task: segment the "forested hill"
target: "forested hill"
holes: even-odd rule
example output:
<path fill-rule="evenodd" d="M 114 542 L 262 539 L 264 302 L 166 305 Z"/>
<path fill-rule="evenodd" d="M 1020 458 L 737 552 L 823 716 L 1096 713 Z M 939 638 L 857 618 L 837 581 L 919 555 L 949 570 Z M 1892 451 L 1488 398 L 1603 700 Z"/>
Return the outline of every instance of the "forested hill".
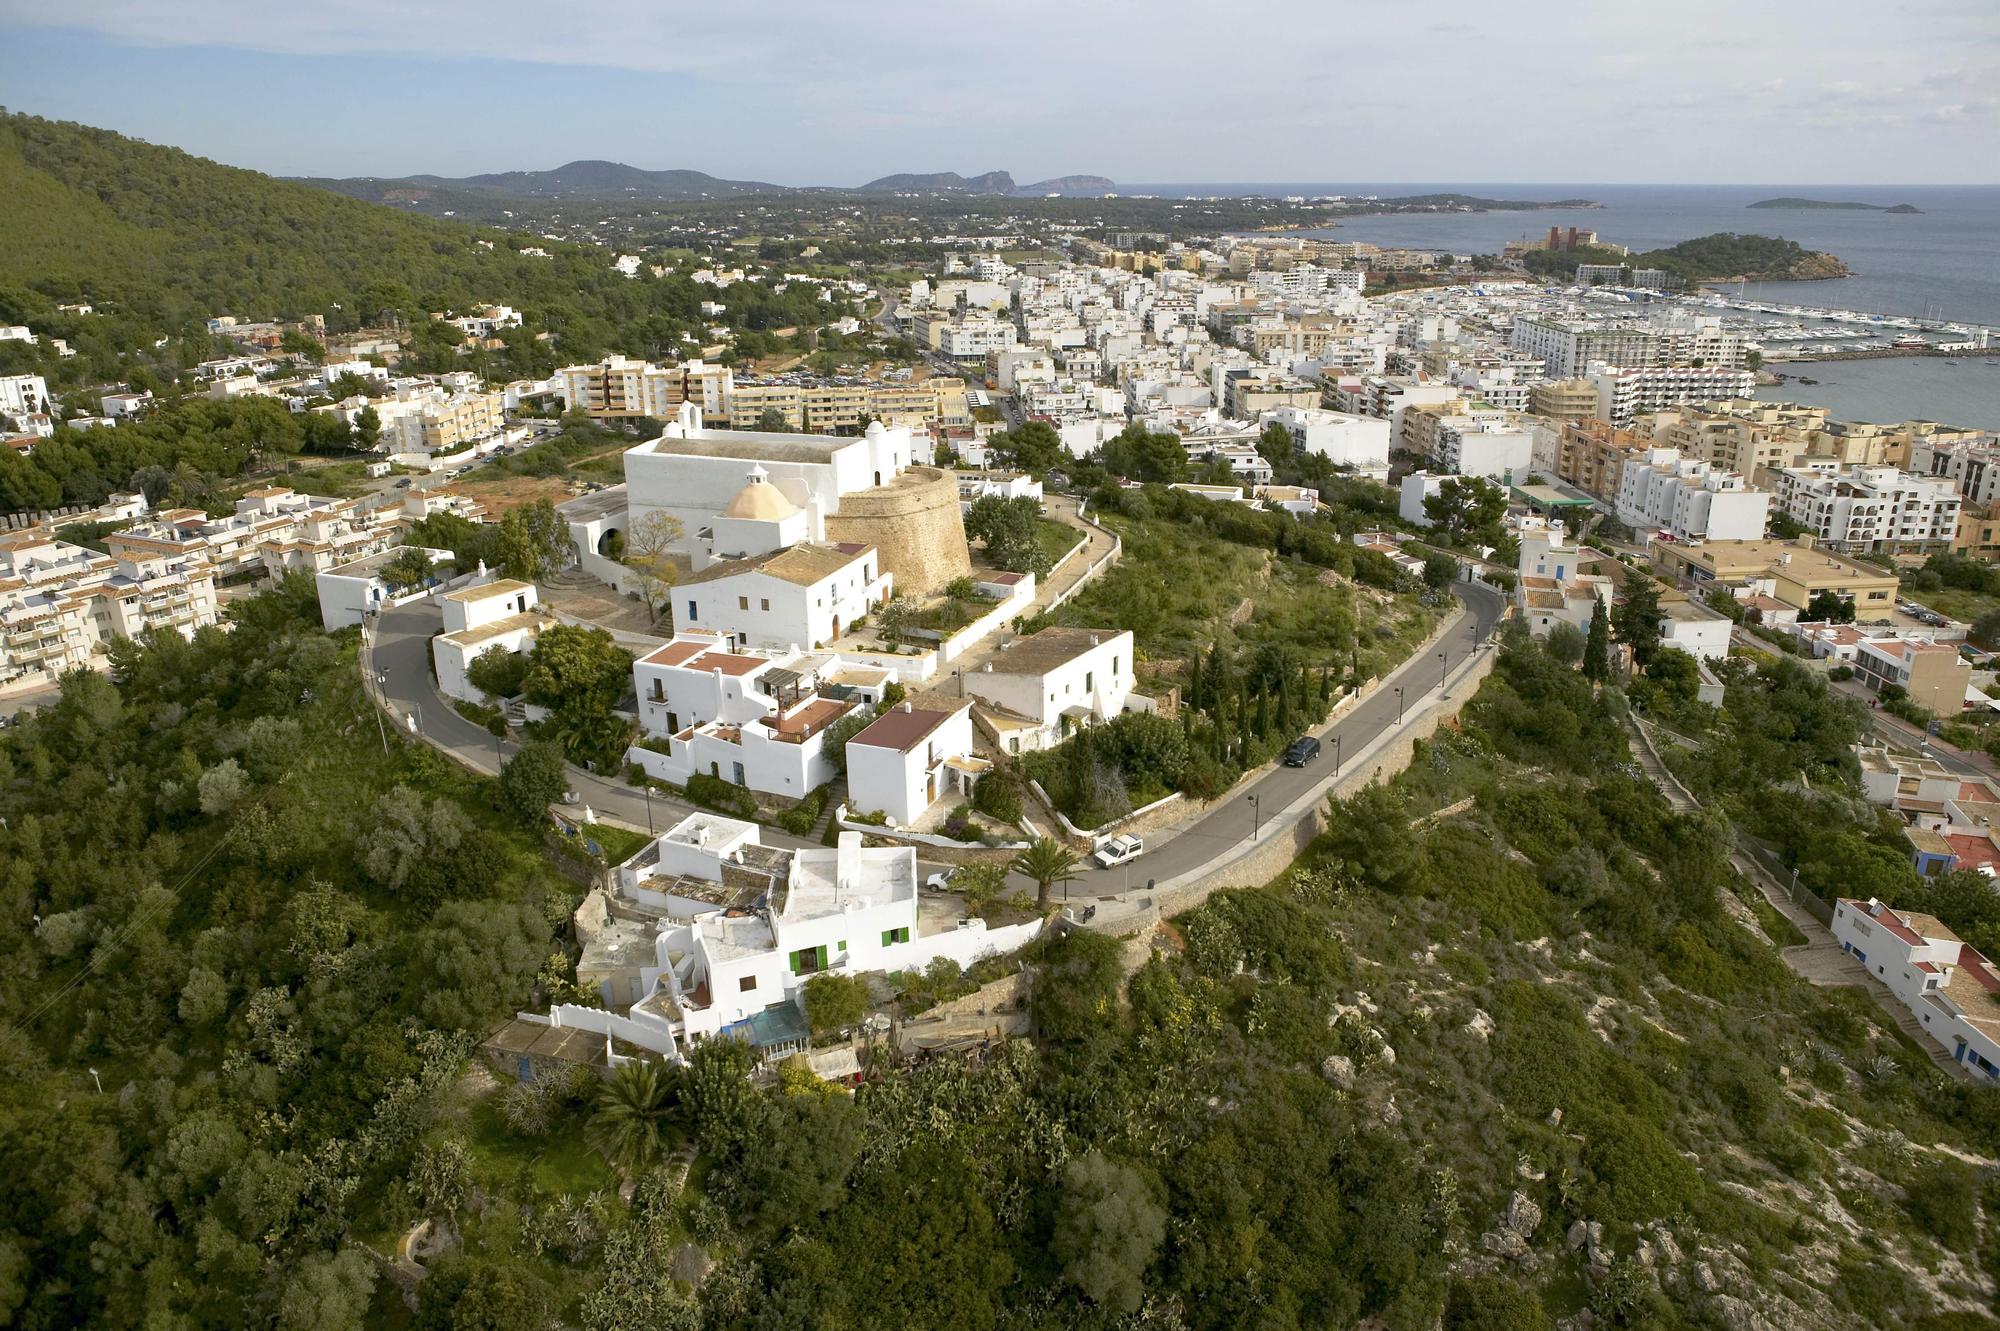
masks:
<path fill-rule="evenodd" d="M 160 336 L 185 332 L 187 324 L 225 311 L 259 317 L 324 313 L 331 329 L 358 326 L 385 309 L 444 308 L 500 299 L 518 304 L 623 284 L 599 251 L 414 216 L 84 126 L 17 114 L 0 117 L 0 199 L 5 199 L 5 243 L 0 245 L 0 322 L 31 322 L 60 302 L 87 299 Z M 547 249 L 549 257 L 524 256 L 517 250 L 534 244 Z"/>

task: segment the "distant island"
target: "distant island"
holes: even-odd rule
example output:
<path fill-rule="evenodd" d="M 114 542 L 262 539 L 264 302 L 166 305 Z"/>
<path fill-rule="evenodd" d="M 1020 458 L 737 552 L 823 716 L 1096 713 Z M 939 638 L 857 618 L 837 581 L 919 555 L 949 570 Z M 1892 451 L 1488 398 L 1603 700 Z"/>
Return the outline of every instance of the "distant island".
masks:
<path fill-rule="evenodd" d="M 1600 246 L 1581 246 L 1568 250 L 1529 250 L 1522 259 L 1531 274 L 1572 279 L 1579 265 L 1665 270 L 1689 283 L 1739 279 L 1752 281 L 1817 280 L 1850 276 L 1850 269 L 1831 253 L 1807 250 L 1796 242 L 1774 237 L 1728 233 L 1719 233 L 1685 241 L 1667 248 L 1630 255 Z"/>
<path fill-rule="evenodd" d="M 1066 175 L 1036 182 L 1020 187 L 1020 192 L 1026 194 L 1100 194 L 1118 189 L 1117 182 L 1105 177 L 1096 175 Z"/>
<path fill-rule="evenodd" d="M 1908 203 L 1887 206 L 1857 201 L 1829 201 L 1788 196 L 1758 201 L 1746 206 L 1751 209 L 1876 211 L 1891 214 L 1919 214 L 1923 211 Z"/>

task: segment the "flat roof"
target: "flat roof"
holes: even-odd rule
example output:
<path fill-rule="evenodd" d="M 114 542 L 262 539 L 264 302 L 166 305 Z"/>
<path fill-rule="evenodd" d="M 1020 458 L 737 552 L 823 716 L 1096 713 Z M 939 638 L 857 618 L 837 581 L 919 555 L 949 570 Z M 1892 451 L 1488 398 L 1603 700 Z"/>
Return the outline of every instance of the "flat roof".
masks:
<path fill-rule="evenodd" d="M 534 590 L 531 583 L 514 579 L 503 579 L 449 593 L 445 599 L 461 603 L 472 603 L 493 598 L 512 595 L 518 592 Z"/>
<path fill-rule="evenodd" d="M 863 443 L 862 438 L 702 428 L 689 434 L 669 434 L 638 445 L 629 452 L 669 456 L 683 456 L 817 464 L 828 464 L 834 452 Z"/>
<path fill-rule="evenodd" d="M 1129 631 L 1122 629 L 1052 626 L 1027 637 L 1013 640 L 993 657 L 989 674 L 1042 676 Z"/>
<path fill-rule="evenodd" d="M 531 611 L 508 616 L 483 626 L 440 635 L 445 640 L 460 646 L 469 647 L 504 636 L 515 631 L 549 622 L 539 613 Z"/>

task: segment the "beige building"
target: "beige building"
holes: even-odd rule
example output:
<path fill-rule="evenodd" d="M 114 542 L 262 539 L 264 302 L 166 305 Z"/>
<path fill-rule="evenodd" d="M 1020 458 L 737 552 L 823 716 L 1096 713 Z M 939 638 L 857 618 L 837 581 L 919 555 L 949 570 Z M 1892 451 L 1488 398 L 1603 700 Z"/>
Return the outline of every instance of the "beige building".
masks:
<path fill-rule="evenodd" d="M 1857 679 L 1879 694 L 1884 688 L 1893 685 L 1904 689 L 1910 701 L 1935 717 L 1954 717 L 1964 710 L 1972 669 L 1954 644 L 1903 639 L 1868 639 L 1857 644 L 1853 660 Z"/>
<path fill-rule="evenodd" d="M 452 453 L 501 433 L 505 427 L 500 393 L 462 393 L 409 404 L 409 408 L 391 417 L 383 438 L 389 452 Z"/>
<path fill-rule="evenodd" d="M 725 420 L 733 376 L 729 367 L 693 360 L 664 367 L 614 354 L 598 364 L 565 367 L 556 372 L 557 385 L 567 411 L 578 411 L 598 419 L 672 419 L 685 401 L 701 408 L 706 419 Z"/>
<path fill-rule="evenodd" d="M 1597 387 L 1588 379 L 1546 381 L 1530 386 L 1529 410 L 1535 415 L 1554 421 L 1587 421 L 1595 418 L 1598 402 Z"/>
<path fill-rule="evenodd" d="M 149 630 L 166 629 L 186 635 L 217 620 L 216 575 L 201 557 L 174 552 L 108 556 L 61 541 L 43 529 L 12 533 L 0 542 L 0 683 L 51 681 L 69 668 L 88 667 L 111 639 L 135 637 Z"/>
<path fill-rule="evenodd" d="M 848 385 L 736 384 L 729 397 L 726 416 L 716 424 L 728 424 L 740 429 L 756 428 L 765 411 L 775 411 L 791 431 L 818 434 L 856 434 L 870 419 L 922 431 L 934 425 L 969 426 L 972 420 L 963 379 L 946 377 L 909 385 L 859 384 Z"/>
<path fill-rule="evenodd" d="M 1803 612 L 1816 594 L 1830 591 L 1853 604 L 1859 622 L 1886 619 L 1896 603 L 1898 580 L 1891 571 L 1838 556 L 1805 543 L 1769 540 L 1715 541 L 1693 546 L 1656 543 L 1652 549 L 1654 564 L 1671 578 L 1686 580 L 1700 586 L 1709 583 L 1760 590 Z"/>
<path fill-rule="evenodd" d="M 1630 459 L 1644 459 L 1650 447 L 1649 441 L 1635 432 L 1616 428 L 1595 418 L 1563 422 L 1547 452 L 1554 452 L 1546 470 L 1552 470 L 1558 478 L 1605 500 L 1616 500 L 1625 464 Z"/>

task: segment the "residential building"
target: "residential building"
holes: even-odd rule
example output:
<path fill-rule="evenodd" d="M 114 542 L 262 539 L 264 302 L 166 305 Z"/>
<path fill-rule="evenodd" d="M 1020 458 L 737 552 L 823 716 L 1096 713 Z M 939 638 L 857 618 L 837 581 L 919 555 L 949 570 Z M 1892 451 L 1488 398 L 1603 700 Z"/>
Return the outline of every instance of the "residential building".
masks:
<path fill-rule="evenodd" d="M 32 529 L 0 535 L 0 684 L 52 681 L 67 669 L 94 665 L 109 641 L 169 629 L 188 637 L 218 619 L 215 573 L 201 558 L 162 553 L 104 555 L 60 540 L 44 529 Z"/>
<path fill-rule="evenodd" d="M 1852 662 L 1857 680 L 1878 694 L 1891 685 L 1902 688 L 1912 703 L 1937 718 L 1957 717 L 1964 709 L 1971 682 L 1971 666 L 1953 644 L 1896 637 L 1866 637 L 1859 642 Z"/>
<path fill-rule="evenodd" d="M 477 703 L 492 703 L 500 700 L 486 696 L 469 681 L 468 671 L 473 661 L 493 649 L 518 654 L 531 652 L 543 628 L 553 622 L 539 606 L 537 589 L 532 583 L 511 579 L 501 579 L 449 592 L 438 598 L 445 631 L 431 640 L 433 659 L 439 690 L 447 696 Z"/>
<path fill-rule="evenodd" d="M 836 770 L 823 745 L 827 730 L 857 708 L 878 700 L 891 677 L 884 671 L 849 666 L 831 654 L 745 648 L 716 633 L 683 629 L 667 644 L 634 661 L 634 680 L 641 726 L 648 738 L 628 751 L 628 761 L 640 764 L 654 777 L 681 784 L 697 773 L 712 776 L 766 795 L 798 800 L 835 778 Z"/>
<path fill-rule="evenodd" d="M 1318 454 L 1339 468 L 1355 468 L 1361 472 L 1379 472 L 1388 466 L 1388 422 L 1372 416 L 1351 416 L 1345 412 L 1329 412 L 1317 406 L 1284 406 L 1260 415 L 1257 426 L 1284 426 L 1292 436 L 1292 447 L 1304 454 Z"/>
<path fill-rule="evenodd" d="M 979 720 L 1005 752 L 1018 753 L 1052 747 L 1079 728 L 1106 720 L 1125 710 L 1135 682 L 1133 634 L 1124 630 L 1051 627 L 1004 644 L 980 669 L 962 675 L 963 691 L 982 702 Z"/>
<path fill-rule="evenodd" d="M 992 768 L 989 760 L 975 756 L 970 702 L 950 707 L 918 707 L 907 700 L 884 712 L 847 741 L 846 756 L 850 808 L 863 813 L 883 812 L 896 826 L 912 826 L 937 802 L 944 799 L 969 800 L 979 777 Z"/>
<path fill-rule="evenodd" d="M 427 395 L 402 402 L 375 404 L 384 426 L 378 445 L 380 451 L 392 453 L 452 453 L 500 434 L 506 429 L 500 393 L 469 392 L 446 395 Z"/>
<path fill-rule="evenodd" d="M 433 565 L 450 561 L 453 555 L 447 550 L 397 545 L 320 571 L 315 576 L 317 597 L 322 613 L 323 628 L 330 633 L 345 628 L 358 626 L 384 606 L 427 593 L 427 589 L 405 589 L 400 597 L 383 576 L 383 571 L 409 548 L 422 549 Z"/>
<path fill-rule="evenodd" d="M 1638 366 L 1612 366 L 1593 362 L 1584 373 L 1598 393 L 1596 416 L 1617 426 L 1629 426 L 1638 415 L 1681 404 L 1750 395 L 1756 384 L 1752 371 L 1715 364 L 1673 364 Z"/>
<path fill-rule="evenodd" d="M 659 366 L 615 354 L 596 364 L 564 367 L 555 373 L 556 385 L 566 411 L 579 411 L 598 419 L 672 419 L 684 403 L 692 403 L 711 419 L 728 420 L 728 400 L 734 381 L 730 368 L 694 360 L 677 365 Z"/>
<path fill-rule="evenodd" d="M 1776 474 L 1776 501 L 1792 519 L 1833 550 L 1925 553 L 1949 548 L 1956 537 L 1962 501 L 1954 483 L 1947 477 L 1922 477 L 1890 467 L 1847 468 L 1831 462 L 1784 468 Z"/>
<path fill-rule="evenodd" d="M 1530 385 L 1528 409 L 1534 415 L 1553 421 L 1579 421 L 1595 419 L 1598 405 L 1597 386 L 1582 377 L 1557 380 L 1548 380 Z"/>
<path fill-rule="evenodd" d="M 1515 593 L 1516 613 L 1534 638 L 1545 638 L 1557 622 L 1566 623 L 1585 633 L 1600 601 L 1608 615 L 1616 588 L 1610 577 L 1584 571 L 1598 556 L 1565 539 L 1562 523 L 1551 523 L 1544 526 L 1520 532 Z"/>
<path fill-rule="evenodd" d="M 1717 469 L 1704 460 L 1687 457 L 1669 449 L 1654 449 L 1625 461 L 1617 499 L 1617 518 L 1636 529 L 1653 529 L 1680 541 L 1725 540 L 1761 540 L 1764 534 L 1770 494 L 1749 488 L 1741 475 Z"/>
<path fill-rule="evenodd" d="M 1915 1015 L 1926 1035 L 1978 1078 L 2000 1083 L 2000 970 L 1934 917 L 1918 912 L 1897 910 L 1874 898 L 1863 900 L 1842 898 L 1836 904 L 1831 928 L 1843 951 L 1855 957 L 1876 981 L 1884 984 Z"/>
<path fill-rule="evenodd" d="M 770 647 L 831 645 L 859 619 L 870 613 L 892 594 L 893 577 L 880 569 L 876 547 L 851 543 L 799 544 L 765 554 L 715 564 L 682 581 L 672 593 L 679 627 L 723 633 L 737 644 Z"/>
<path fill-rule="evenodd" d="M 1724 329 L 1714 317 L 1671 320 L 1652 326 L 1566 320 L 1548 316 L 1533 316 L 1514 320 L 1510 337 L 1511 348 L 1544 361 L 1549 379 L 1570 379 L 1586 372 L 1594 362 L 1618 368 L 1698 365 L 1741 370 L 1746 346 L 1741 335 Z"/>
<path fill-rule="evenodd" d="M 1795 610 L 1804 611 L 1816 595 L 1830 592 L 1853 604 L 1859 622 L 1888 618 L 1898 597 L 1898 580 L 1891 570 L 1850 560 L 1807 544 L 1766 539 L 1761 541 L 1712 541 L 1690 546 L 1655 542 L 1651 549 L 1652 560 L 1668 577 L 1685 581 L 1699 589 L 1714 583 L 1768 595 Z"/>
<path fill-rule="evenodd" d="M 1565 422 L 1554 432 L 1545 431 L 1538 437 L 1535 467 L 1600 498 L 1615 501 L 1628 460 L 1647 455 L 1648 443 L 1641 435 L 1594 420 Z"/>
<path fill-rule="evenodd" d="M 37 374 L 0 375 L 0 416 L 22 418 L 47 412 L 50 400 L 44 376 Z"/>

